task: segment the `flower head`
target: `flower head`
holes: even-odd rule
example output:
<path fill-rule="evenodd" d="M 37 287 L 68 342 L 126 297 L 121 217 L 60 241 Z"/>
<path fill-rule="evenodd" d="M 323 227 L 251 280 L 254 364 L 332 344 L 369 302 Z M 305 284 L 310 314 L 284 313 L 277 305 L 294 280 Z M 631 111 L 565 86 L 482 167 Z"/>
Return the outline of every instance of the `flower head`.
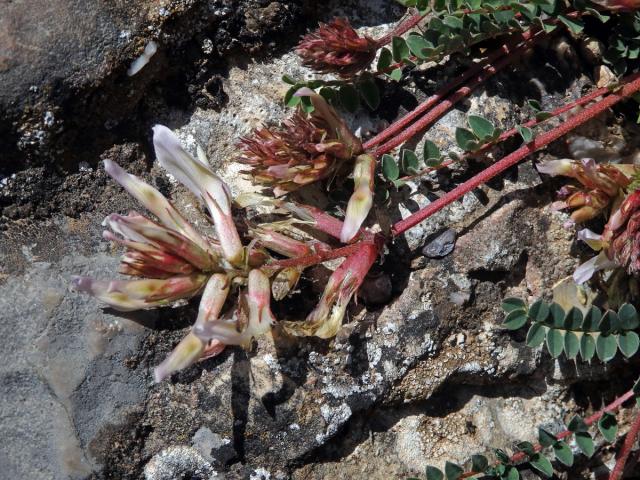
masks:
<path fill-rule="evenodd" d="M 375 40 L 366 36 L 360 36 L 345 18 L 337 18 L 326 24 L 321 23 L 317 30 L 304 36 L 295 50 L 302 59 L 303 64 L 320 73 L 334 73 L 345 79 L 351 78 L 368 67 L 374 60 L 378 44 Z"/>
<path fill-rule="evenodd" d="M 262 127 L 254 131 L 253 135 L 240 140 L 241 153 L 238 160 L 252 168 L 246 172 L 250 174 L 255 182 L 273 188 L 275 195 L 279 196 L 308 184 L 328 177 L 336 171 L 342 163 L 362 151 L 361 142 L 348 128 L 332 107 L 326 103 L 323 97 L 308 89 L 301 89 L 296 95 L 311 97 L 315 111 L 308 116 L 299 111 L 279 126 L 270 128 Z"/>
<path fill-rule="evenodd" d="M 559 175 L 570 177 L 579 181 L 582 187 L 578 187 L 570 185 L 564 186 L 559 192 L 560 201 L 554 203 L 554 209 L 572 209 L 571 219 L 577 223 L 584 222 L 596 217 L 601 213 L 611 204 L 622 195 L 631 182 L 631 178 L 636 169 L 633 165 L 613 164 L 596 164 L 593 159 L 571 160 L 565 159 L 545 162 L 536 166 L 539 172 L 554 176 Z"/>
<path fill-rule="evenodd" d="M 126 311 L 159 307 L 202 294 L 198 316 L 191 331 L 155 370 L 155 380 L 160 381 L 175 371 L 187 367 L 202 358 L 217 354 L 227 345 L 248 345 L 253 337 L 267 333 L 276 321 L 270 309 L 271 283 L 269 276 L 279 272 L 265 267 L 271 257 L 262 247 L 269 248 L 274 252 L 292 256 L 301 255 L 311 250 L 305 244 L 267 228 L 254 232 L 255 240 L 246 247 L 242 244 L 232 216 L 232 200 L 227 186 L 208 166 L 205 158 L 195 159 L 182 148 L 174 134 L 167 127 L 155 126 L 154 131 L 154 144 L 159 162 L 206 204 L 212 217 L 215 236 L 198 233 L 161 193 L 135 176 L 129 174 L 112 161 L 105 161 L 105 170 L 155 216 L 156 221 L 135 212 L 126 215 L 110 214 L 103 223 L 108 229 L 102 236 L 125 247 L 126 251 L 122 258 L 120 272 L 138 278 L 129 280 L 97 280 L 87 277 L 74 277 L 71 284 L 76 290 L 90 294 L 117 310 Z M 228 302 L 228 298 L 237 291 L 237 302 Z"/>

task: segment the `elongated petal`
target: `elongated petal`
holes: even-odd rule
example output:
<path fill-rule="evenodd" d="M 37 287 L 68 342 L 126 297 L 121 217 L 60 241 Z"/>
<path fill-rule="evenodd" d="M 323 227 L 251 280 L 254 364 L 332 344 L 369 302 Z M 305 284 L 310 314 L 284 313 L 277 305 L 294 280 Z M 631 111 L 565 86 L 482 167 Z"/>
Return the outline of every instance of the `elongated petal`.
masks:
<path fill-rule="evenodd" d="M 587 281 L 599 270 L 615 268 L 617 266 L 616 263 L 610 260 L 605 252 L 601 251 L 598 255 L 592 258 L 579 266 L 574 272 L 573 277 L 576 284 L 581 284 Z"/>
<path fill-rule="evenodd" d="M 305 97 L 309 97 L 314 108 L 314 112 L 312 113 L 312 117 L 325 124 L 336 137 L 339 140 L 348 148 L 340 158 L 346 159 L 363 152 L 362 144 L 359 138 L 355 136 L 347 126 L 346 123 L 328 103 L 323 97 L 307 87 L 303 87 L 296 92 L 294 96 Z"/>
<path fill-rule="evenodd" d="M 154 380 L 158 383 L 177 371 L 181 370 L 193 364 L 199 360 L 205 351 L 206 346 L 206 342 L 202 340 L 190 332 L 174 349 L 171 353 L 159 366 L 154 369 Z"/>
<path fill-rule="evenodd" d="M 569 175 L 572 173 L 572 169 L 573 161 L 568 159 L 563 159 L 559 160 L 552 160 L 537 164 L 536 166 L 537 170 L 541 173 L 546 174 L 553 176 L 562 175 Z"/>
<path fill-rule="evenodd" d="M 251 229 L 250 233 L 263 246 L 275 252 L 290 258 L 298 257 L 308 255 L 312 253 L 311 247 L 310 247 L 305 243 L 268 228 L 263 228 L 257 227 Z"/>
<path fill-rule="evenodd" d="M 206 340 L 216 340 L 228 345 L 240 345 L 247 348 L 253 338 L 267 333 L 276 321 L 270 309 L 270 287 L 268 277 L 259 270 L 255 269 L 250 272 L 248 283 L 248 294 L 241 293 L 237 307 L 232 314 L 211 322 L 206 322 L 194 329 L 194 333 L 200 338 Z"/>
<path fill-rule="evenodd" d="M 233 221 L 231 207 L 231 198 L 228 188 L 221 179 L 210 170 L 203 162 L 196 160 L 182 148 L 176 136 L 166 127 L 157 124 L 153 129 L 154 133 L 153 140 L 157 158 L 161 165 L 196 195 L 202 199 L 207 206 L 213 219 L 217 235 L 227 260 L 233 264 L 238 265 L 243 261 L 243 250 L 236 227 Z"/>
<path fill-rule="evenodd" d="M 598 251 L 603 248 L 603 244 L 602 235 L 594 232 L 589 229 L 583 229 L 577 232 L 577 238 L 583 241 L 589 245 L 593 250 Z"/>
<path fill-rule="evenodd" d="M 206 285 L 200 302 L 198 316 L 194 326 L 194 334 L 205 324 L 209 322 L 213 322 L 217 320 L 221 312 L 228 295 L 230 288 L 230 281 L 226 274 L 216 274 L 211 276 Z"/>
<path fill-rule="evenodd" d="M 193 297 L 199 292 L 207 278 L 205 275 L 197 274 L 195 275 L 158 279 L 133 280 L 129 281 L 121 280 L 101 281 L 87 277 L 77 276 L 72 278 L 72 286 L 75 290 L 87 293 L 95 297 L 99 300 L 120 311 L 129 311 L 152 308 L 169 304 L 179 299 Z"/>
<path fill-rule="evenodd" d="M 107 226 L 116 233 L 135 242 L 151 244 L 158 249 L 182 258 L 202 271 L 210 271 L 220 267 L 210 253 L 204 250 L 187 238 L 175 231 L 166 228 L 132 211 L 132 213 L 126 216 L 112 214 L 105 218 L 103 225 Z"/>
<path fill-rule="evenodd" d="M 354 171 L 354 191 L 348 203 L 345 218 L 341 232 L 340 237 L 341 242 L 346 243 L 350 242 L 355 237 L 368 214 L 373 204 L 374 186 L 375 160 L 371 155 L 365 154 L 357 156 Z"/>
<path fill-rule="evenodd" d="M 113 161 L 105 159 L 104 163 L 106 172 L 117 182 L 124 187 L 126 191 L 159 219 L 163 225 L 170 229 L 176 230 L 205 250 L 209 249 L 208 243 L 182 216 L 166 198 L 156 189 L 135 176 L 128 173 Z"/>

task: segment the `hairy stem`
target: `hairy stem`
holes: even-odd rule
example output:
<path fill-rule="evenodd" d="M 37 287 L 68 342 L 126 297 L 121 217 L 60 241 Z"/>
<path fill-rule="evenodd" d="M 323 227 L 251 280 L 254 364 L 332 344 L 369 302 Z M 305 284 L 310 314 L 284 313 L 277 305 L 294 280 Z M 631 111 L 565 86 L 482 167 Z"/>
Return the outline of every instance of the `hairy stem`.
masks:
<path fill-rule="evenodd" d="M 452 159 L 445 161 L 438 165 L 426 168 L 415 174 L 403 177 L 400 180 L 406 181 L 423 176 L 436 170 L 441 169 L 468 158 L 474 156 L 484 153 L 492 148 L 496 145 L 504 141 L 519 133 L 515 127 L 502 133 L 498 139 L 494 142 L 483 145 L 479 150 L 470 153 L 466 153 L 455 160 Z M 607 86 L 596 90 L 574 101 L 560 107 L 552 111 L 548 112 L 550 116 L 542 120 L 534 119 L 527 121 L 521 125 L 525 127 L 534 127 L 571 110 L 579 106 L 582 106 L 594 100 L 598 97 L 603 96 L 611 92 Z M 622 81 L 628 81 L 638 77 L 639 73 L 626 78 Z"/>
<path fill-rule="evenodd" d="M 579 112 L 557 127 L 536 137 L 532 142 L 521 147 L 441 197 L 424 208 L 401 221 L 395 224 L 392 228 L 393 235 L 398 235 L 413 227 L 470 191 L 520 162 L 530 154 L 546 146 L 574 129 L 590 120 L 607 109 L 640 90 L 640 78 L 636 78 L 623 86 L 618 92 L 612 93 L 589 107 Z"/>
<path fill-rule="evenodd" d="M 334 259 L 348 256 L 360 250 L 364 244 L 370 244 L 373 242 L 362 241 L 364 242 L 359 242 L 335 249 L 323 251 L 310 255 L 288 259 L 280 260 L 270 262 L 265 266 L 270 267 L 286 268 L 293 267 L 306 267 Z"/>
<path fill-rule="evenodd" d="M 590 426 L 599 420 L 606 413 L 614 412 L 620 408 L 623 404 L 634 396 L 635 392 L 631 389 L 611 403 L 592 415 L 585 419 L 584 422 L 587 426 Z M 524 452 L 518 452 L 510 457 L 510 463 L 515 464 L 519 463 L 527 459 L 528 455 Z M 565 430 L 556 435 L 557 439 L 561 440 L 570 436 L 575 432 L 569 430 Z M 481 474 L 482 472 L 469 471 L 462 474 L 459 478 L 463 479 L 472 477 Z M 533 451 L 538 452 L 543 449 L 542 445 L 536 444 Z"/>
<path fill-rule="evenodd" d="M 640 413 L 638 413 L 629 431 L 626 436 L 625 441 L 620 452 L 614 468 L 609 476 L 609 480 L 618 480 L 622 478 L 624 472 L 624 468 L 631 452 L 640 432 Z"/>
<path fill-rule="evenodd" d="M 462 74 L 449 83 L 444 86 L 413 110 L 392 124 L 384 130 L 363 144 L 363 148 L 369 149 L 396 134 L 416 118 L 429 110 L 438 102 L 444 99 L 447 94 L 467 80 L 482 71 L 485 67 L 499 58 L 509 53 L 509 46 L 505 44 L 491 53 L 482 61 L 475 64 Z"/>
<path fill-rule="evenodd" d="M 404 118 L 397 122 L 387 129 L 391 133 L 385 134 L 385 138 L 392 134 L 396 136 L 375 149 L 374 155 L 379 156 L 392 150 L 417 134 L 436 121 L 459 101 L 467 96 L 476 88 L 499 71 L 512 63 L 530 46 L 529 42 L 537 34 L 530 31 L 523 34 L 525 40 L 516 47 L 502 46 L 509 55 L 503 55 L 498 62 L 493 65 L 488 64 L 470 83 L 459 88 L 446 99 L 430 110 L 429 109 L 443 97 L 435 98 L 438 94 L 432 97 L 424 103 L 427 107 L 420 106 L 424 112 L 428 112 L 409 127 L 400 133 L 397 133 L 418 115 L 414 115 L 414 111 L 407 115 L 408 120 L 404 122 Z M 401 124 L 399 128 L 395 125 Z M 367 144 L 371 141 L 364 145 L 365 149 Z"/>
<path fill-rule="evenodd" d="M 406 19 L 400 23 L 392 30 L 377 40 L 378 47 L 381 47 L 391 42 L 394 36 L 400 36 L 416 26 L 427 14 L 414 13 Z"/>

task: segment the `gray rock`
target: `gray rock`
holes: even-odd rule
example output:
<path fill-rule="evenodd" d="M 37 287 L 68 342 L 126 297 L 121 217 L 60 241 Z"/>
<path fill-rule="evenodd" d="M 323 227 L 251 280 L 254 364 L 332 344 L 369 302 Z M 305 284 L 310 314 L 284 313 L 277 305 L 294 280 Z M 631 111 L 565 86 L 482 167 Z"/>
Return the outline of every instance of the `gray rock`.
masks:
<path fill-rule="evenodd" d="M 440 258 L 444 257 L 452 252 L 455 246 L 456 232 L 451 229 L 447 229 L 428 242 L 423 248 L 422 254 L 430 258 Z"/>

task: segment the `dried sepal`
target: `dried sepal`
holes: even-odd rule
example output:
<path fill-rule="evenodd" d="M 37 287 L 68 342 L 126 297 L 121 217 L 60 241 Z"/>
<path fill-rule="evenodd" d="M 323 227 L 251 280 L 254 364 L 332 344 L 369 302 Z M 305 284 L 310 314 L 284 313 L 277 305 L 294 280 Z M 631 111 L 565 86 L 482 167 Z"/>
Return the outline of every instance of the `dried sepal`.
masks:
<path fill-rule="evenodd" d="M 320 73 L 335 73 L 344 78 L 350 78 L 369 67 L 374 60 L 378 44 L 375 39 L 365 36 L 360 36 L 353 28 L 347 19 L 341 18 L 336 18 L 327 24 L 321 23 L 317 30 L 304 36 L 295 50 L 302 59 L 303 64 Z"/>

